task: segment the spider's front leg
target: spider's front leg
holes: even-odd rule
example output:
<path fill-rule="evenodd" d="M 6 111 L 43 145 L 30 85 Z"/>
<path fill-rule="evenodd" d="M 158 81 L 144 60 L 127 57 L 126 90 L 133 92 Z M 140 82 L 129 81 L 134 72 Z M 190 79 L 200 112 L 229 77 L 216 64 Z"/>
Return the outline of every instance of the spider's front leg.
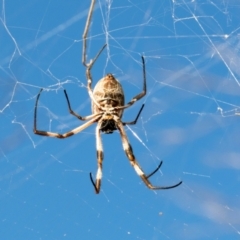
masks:
<path fill-rule="evenodd" d="M 123 145 L 124 150 L 129 160 L 131 165 L 132 165 L 136 172 L 148 188 L 152 189 L 153 190 L 167 189 L 174 188 L 178 186 L 183 182 L 181 181 L 175 185 L 169 186 L 153 186 L 149 180 L 148 179 L 158 171 L 162 164 L 162 160 L 160 163 L 158 167 L 151 173 L 147 175 L 144 173 L 136 159 L 133 153 L 132 147 L 131 146 L 127 138 L 122 122 L 118 121 L 117 124 L 118 130 L 119 130 Z"/>
<path fill-rule="evenodd" d="M 100 128 L 101 124 L 99 123 L 98 122 L 96 129 L 96 139 L 97 157 L 97 161 L 98 167 L 96 177 L 95 183 L 94 181 L 91 172 L 90 175 L 90 179 L 95 189 L 96 194 L 98 194 L 100 191 L 101 186 L 102 172 L 103 153 L 102 140 L 101 142 Z"/>

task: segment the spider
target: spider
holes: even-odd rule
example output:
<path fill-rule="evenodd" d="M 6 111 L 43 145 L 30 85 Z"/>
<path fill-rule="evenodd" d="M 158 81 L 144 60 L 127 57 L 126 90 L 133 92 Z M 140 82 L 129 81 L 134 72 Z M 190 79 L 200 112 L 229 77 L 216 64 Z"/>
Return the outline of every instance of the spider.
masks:
<path fill-rule="evenodd" d="M 90 175 L 90 180 L 94 187 L 96 194 L 100 192 L 102 173 L 103 151 L 101 137 L 101 132 L 108 134 L 112 133 L 116 130 L 118 130 L 120 134 L 124 150 L 131 164 L 137 173 L 148 188 L 154 190 L 175 188 L 180 185 L 183 181 L 171 186 L 153 186 L 149 180 L 149 178 L 157 172 L 162 164 L 162 160 L 156 169 L 151 173 L 147 175 L 142 170 L 133 153 L 133 150 L 129 142 L 126 134 L 124 128 L 125 125 L 132 125 L 136 124 L 145 104 L 143 104 L 138 113 L 134 121 L 128 122 L 124 122 L 121 120 L 124 110 L 132 105 L 146 95 L 147 90 L 146 83 L 145 61 L 143 56 L 141 57 L 143 70 L 143 88 L 142 92 L 135 96 L 126 105 L 124 102 L 124 93 L 121 85 L 117 79 L 110 73 L 98 81 L 93 90 L 92 89 L 92 84 L 91 69 L 101 53 L 106 46 L 106 44 L 102 47 L 93 60 L 91 60 L 88 64 L 86 59 L 87 41 L 87 37 L 95 3 L 95 0 L 92 0 L 87 19 L 83 35 L 83 43 L 82 64 L 86 67 L 87 89 L 91 100 L 92 114 L 84 117 L 79 115 L 72 110 L 66 90 L 64 92 L 70 114 L 71 114 L 83 121 L 88 120 L 87 122 L 72 130 L 63 134 L 40 130 L 37 129 L 37 111 L 38 103 L 42 89 L 40 91 L 37 96 L 35 105 L 34 116 L 34 133 L 39 135 L 51 137 L 61 138 L 61 139 L 69 137 L 82 131 L 94 123 L 97 123 L 96 132 L 97 163 L 98 167 L 96 175 L 96 180 L 94 181 L 91 172 Z"/>

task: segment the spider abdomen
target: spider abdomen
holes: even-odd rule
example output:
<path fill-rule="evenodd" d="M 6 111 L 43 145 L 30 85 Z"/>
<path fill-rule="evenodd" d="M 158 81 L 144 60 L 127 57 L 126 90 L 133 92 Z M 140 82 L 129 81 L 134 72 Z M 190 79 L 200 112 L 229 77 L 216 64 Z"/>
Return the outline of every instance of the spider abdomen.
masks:
<path fill-rule="evenodd" d="M 104 78 L 100 79 L 96 85 L 93 91 L 93 96 L 96 101 L 102 108 L 107 109 L 114 108 L 112 107 L 124 106 L 124 95 L 123 90 L 121 85 L 115 77 L 111 74 L 107 74 Z M 98 113 L 102 110 L 93 102 L 92 103 L 92 112 L 94 113 Z M 119 109 L 114 112 L 120 119 L 122 117 L 123 109 Z"/>

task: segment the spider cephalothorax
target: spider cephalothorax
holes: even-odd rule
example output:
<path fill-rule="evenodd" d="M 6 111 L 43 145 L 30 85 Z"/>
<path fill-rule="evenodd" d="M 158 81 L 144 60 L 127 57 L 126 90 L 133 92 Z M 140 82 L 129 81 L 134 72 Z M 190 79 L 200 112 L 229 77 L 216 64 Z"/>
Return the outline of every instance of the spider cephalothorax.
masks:
<path fill-rule="evenodd" d="M 95 182 L 90 172 L 90 178 L 97 194 L 100 192 L 102 173 L 103 151 L 101 136 L 101 131 L 105 133 L 111 133 L 116 130 L 118 130 L 122 140 L 123 148 L 131 164 L 148 188 L 157 190 L 162 189 L 170 189 L 178 186 L 183 182 L 180 182 L 174 185 L 165 187 L 153 186 L 148 179 L 159 170 L 162 164 L 162 160 L 158 167 L 151 173 L 147 175 L 142 170 L 133 153 L 133 150 L 129 142 L 126 134 L 124 128 L 125 125 L 131 125 L 136 124 L 144 105 L 144 103 L 140 109 L 134 121 L 124 122 L 121 120 L 124 110 L 132 105 L 146 95 L 147 88 L 146 84 L 145 61 L 142 55 L 143 77 L 143 90 L 126 104 L 124 102 L 124 93 L 121 84 L 116 80 L 112 74 L 108 74 L 103 78 L 98 81 L 93 91 L 91 85 L 92 84 L 91 69 L 98 57 L 106 46 L 106 44 L 103 46 L 94 59 L 87 63 L 86 57 L 87 41 L 87 37 L 95 2 L 95 0 L 92 0 L 83 36 L 83 43 L 82 64 L 86 67 L 87 87 L 92 104 L 92 114 L 85 117 L 80 116 L 72 110 L 66 90 L 64 92 L 70 113 L 82 121 L 88 120 L 87 122 L 72 130 L 63 134 L 39 130 L 37 128 L 37 107 L 42 88 L 36 98 L 34 117 L 34 133 L 39 135 L 51 137 L 66 138 L 78 133 L 85 129 L 94 123 L 97 123 L 96 132 L 97 162 L 98 166 Z"/>
<path fill-rule="evenodd" d="M 116 124 L 114 120 L 113 119 L 109 119 L 103 118 L 105 119 L 101 119 L 101 123 L 100 128 L 101 131 L 107 134 L 113 133 L 113 131 L 117 130 Z"/>

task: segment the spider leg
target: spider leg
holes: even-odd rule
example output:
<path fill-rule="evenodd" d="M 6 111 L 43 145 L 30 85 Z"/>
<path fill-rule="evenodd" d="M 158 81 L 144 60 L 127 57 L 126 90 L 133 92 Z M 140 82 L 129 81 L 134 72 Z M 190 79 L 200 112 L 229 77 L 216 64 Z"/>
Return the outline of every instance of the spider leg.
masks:
<path fill-rule="evenodd" d="M 63 134 L 51 132 L 47 131 L 37 130 L 37 108 L 40 95 L 43 89 L 41 89 L 37 96 L 36 103 L 35 102 L 34 119 L 34 130 L 33 128 L 34 133 L 39 135 L 51 137 L 62 138 L 66 138 L 71 136 L 75 134 L 80 132 L 91 125 L 99 119 L 101 114 L 98 114 L 93 118 L 84 124 L 70 131 Z"/>
<path fill-rule="evenodd" d="M 91 59 L 89 64 L 88 62 L 88 64 L 84 62 L 85 63 L 83 63 L 86 68 L 86 75 L 88 83 L 87 88 L 89 89 L 87 90 L 91 92 L 91 93 L 90 95 L 91 98 L 93 97 L 92 92 L 92 88 L 91 83 L 92 85 L 91 69 L 95 62 L 98 58 L 99 56 L 107 45 L 106 43 L 100 50 L 92 61 Z"/>
<path fill-rule="evenodd" d="M 78 119 L 83 121 L 88 120 L 96 116 L 98 114 L 94 114 L 87 116 L 83 117 L 74 112 L 71 108 L 70 102 L 67 94 L 66 90 L 64 90 L 64 93 L 67 101 L 68 107 L 70 114 L 71 114 L 78 118 Z"/>
<path fill-rule="evenodd" d="M 133 152 L 132 148 L 127 138 L 123 125 L 119 120 L 117 123 L 117 126 L 119 130 L 123 145 L 124 150 L 129 160 L 131 165 L 132 165 L 136 172 L 141 178 L 147 187 L 153 190 L 167 189 L 174 188 L 178 186 L 183 182 L 181 181 L 175 185 L 169 186 L 153 186 L 149 180 L 147 179 L 149 178 L 158 171 L 162 164 L 162 162 L 160 162 L 159 166 L 153 172 L 148 175 L 145 175 L 145 174 L 141 168 L 134 155 Z"/>
<path fill-rule="evenodd" d="M 148 178 L 149 178 L 157 172 L 160 168 L 163 162 L 161 161 L 157 168 L 151 173 L 146 176 Z"/>
<path fill-rule="evenodd" d="M 87 42 L 87 37 L 90 26 L 91 21 L 94 7 L 95 3 L 95 0 L 92 0 L 91 3 L 90 8 L 89 10 L 87 19 L 83 35 L 82 38 L 83 36 L 83 48 L 82 61 L 83 65 L 87 67 L 88 63 L 87 65 L 86 58 Z"/>
<path fill-rule="evenodd" d="M 97 161 L 98 167 L 96 177 L 96 181 L 94 182 L 91 172 L 90 174 L 90 178 L 91 182 L 93 185 L 95 189 L 96 194 L 98 194 L 100 191 L 101 186 L 102 172 L 103 153 L 103 149 L 101 137 L 100 132 L 100 128 L 101 124 L 99 122 L 96 128 L 96 139 L 97 157 Z"/>
<path fill-rule="evenodd" d="M 143 74 L 143 88 L 142 92 L 137 95 L 130 100 L 131 101 L 126 104 L 126 105 L 118 107 L 115 107 L 115 109 L 123 109 L 127 108 L 131 106 L 137 101 L 139 100 L 146 95 L 147 88 L 146 85 L 146 78 L 145 63 L 144 57 L 142 55 L 141 60 L 142 58 Z"/>
<path fill-rule="evenodd" d="M 95 99 L 93 95 L 92 84 L 92 82 L 91 69 L 93 65 L 99 56 L 106 46 L 106 43 L 100 50 L 96 56 L 93 60 L 91 60 L 89 64 L 86 64 L 86 72 L 87 84 L 87 88 L 89 95 L 91 99 L 95 104 L 96 105 L 100 108 L 101 108 L 99 104 Z M 85 63 L 84 64 L 85 66 Z"/>
<path fill-rule="evenodd" d="M 104 45 L 97 54 L 94 59 L 87 63 L 87 38 L 89 30 L 93 12 L 95 3 L 95 0 L 92 0 L 91 3 L 87 19 L 83 35 L 83 45 L 82 58 L 82 62 L 83 64 L 86 68 L 87 86 L 88 92 L 91 99 L 100 109 L 100 106 L 93 96 L 93 93 L 91 85 L 92 83 L 91 69 L 95 62 L 106 46 L 107 44 Z"/>
<path fill-rule="evenodd" d="M 125 126 L 126 125 L 132 125 L 136 124 L 139 117 L 143 109 L 144 105 L 145 104 L 143 104 L 136 117 L 134 121 L 128 122 L 123 122 L 121 123 Z"/>

